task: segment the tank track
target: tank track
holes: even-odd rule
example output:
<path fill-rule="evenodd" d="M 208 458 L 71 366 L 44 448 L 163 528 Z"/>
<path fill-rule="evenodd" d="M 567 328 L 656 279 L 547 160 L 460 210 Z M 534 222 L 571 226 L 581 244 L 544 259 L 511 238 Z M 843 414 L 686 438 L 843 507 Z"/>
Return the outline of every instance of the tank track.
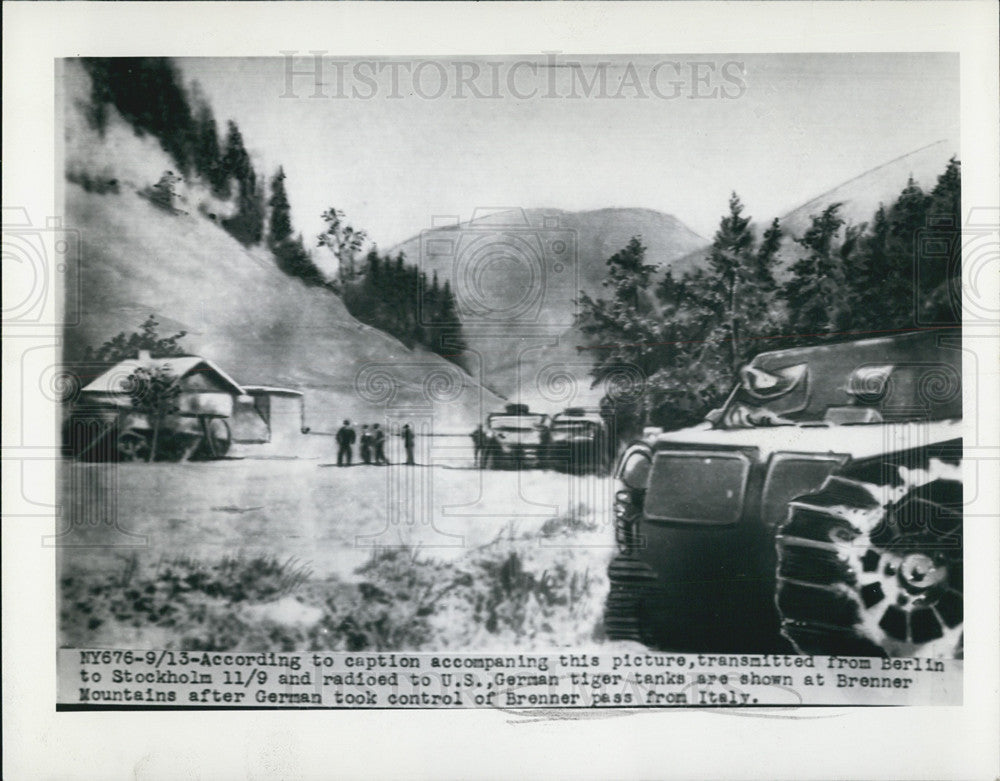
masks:
<path fill-rule="evenodd" d="M 613 560 L 608 569 L 610 587 L 605 607 L 604 622 L 606 636 L 611 640 L 629 640 L 642 643 L 647 641 L 639 615 L 640 608 L 649 589 L 656 581 L 655 573 L 644 563 L 630 555 L 619 555 Z"/>
<path fill-rule="evenodd" d="M 829 477 L 819 491 L 794 499 L 776 537 L 778 559 L 776 601 L 782 621 L 782 634 L 802 653 L 877 656 L 961 657 L 963 612 L 961 483 L 953 473 L 912 485 L 876 485 L 840 476 Z"/>

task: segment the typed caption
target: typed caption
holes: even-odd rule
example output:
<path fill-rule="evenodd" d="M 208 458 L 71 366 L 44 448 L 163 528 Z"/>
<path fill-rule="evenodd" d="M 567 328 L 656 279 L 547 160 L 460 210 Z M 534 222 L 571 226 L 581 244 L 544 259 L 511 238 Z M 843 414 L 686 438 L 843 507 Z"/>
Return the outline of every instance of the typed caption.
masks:
<path fill-rule="evenodd" d="M 867 705 L 960 705 L 962 701 L 962 661 L 917 658 L 897 659 L 825 656 L 714 654 L 675 654 L 654 652 L 473 654 L 461 653 L 312 653 L 98 650 L 59 650 L 59 709 L 162 707 L 193 708 L 540 708 L 773 707 Z"/>

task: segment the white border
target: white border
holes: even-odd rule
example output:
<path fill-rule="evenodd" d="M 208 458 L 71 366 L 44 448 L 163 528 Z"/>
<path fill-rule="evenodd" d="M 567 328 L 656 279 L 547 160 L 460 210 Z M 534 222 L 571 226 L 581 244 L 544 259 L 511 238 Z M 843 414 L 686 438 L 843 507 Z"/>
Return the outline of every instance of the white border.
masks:
<path fill-rule="evenodd" d="M 959 708 L 843 709 L 772 712 L 670 711 L 512 724 L 499 712 L 54 713 L 54 556 L 38 542 L 52 524 L 3 521 L 4 778 L 134 778 L 525 777 L 609 778 L 625 776 L 701 778 L 994 778 L 998 776 L 998 564 L 997 483 L 980 486 L 978 513 L 993 515 L 967 531 L 967 614 L 965 705 Z M 85 55 L 277 55 L 280 50 L 324 50 L 343 54 L 596 53 L 858 51 L 957 51 L 961 52 L 963 188 L 966 205 L 997 206 L 997 7 L 991 2 L 519 4 L 117 3 L 3 3 L 3 201 L 38 215 L 54 214 L 54 57 Z M 10 386 L 19 384 L 17 356 L 4 344 L 4 442 L 21 419 Z M 979 345 L 979 400 L 998 399 L 995 341 Z M 975 421 L 979 441 L 997 446 L 997 420 L 983 417 Z M 29 420 L 48 421 L 52 411 L 32 405 L 22 411 Z M 4 496 L 5 513 L 17 511 L 16 483 Z"/>

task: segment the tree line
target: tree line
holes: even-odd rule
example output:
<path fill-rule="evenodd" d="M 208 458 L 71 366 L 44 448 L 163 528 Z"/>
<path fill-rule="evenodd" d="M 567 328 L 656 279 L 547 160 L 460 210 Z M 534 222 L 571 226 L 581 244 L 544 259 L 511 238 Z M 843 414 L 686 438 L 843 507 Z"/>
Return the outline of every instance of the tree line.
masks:
<path fill-rule="evenodd" d="M 262 241 L 265 218 L 263 180 L 254 168 L 237 124 L 231 120 L 227 122 L 225 137 L 221 139 L 211 106 L 196 84 L 189 89 L 185 88 L 181 74 L 172 59 L 157 57 L 113 57 L 109 58 L 83 58 L 82 63 L 91 80 L 91 93 L 87 114 L 91 124 L 102 134 L 106 131 L 110 107 L 114 107 L 139 136 L 150 135 L 157 139 L 184 177 L 199 176 L 219 199 L 235 198 L 237 210 L 234 215 L 221 221 L 224 228 L 244 245 L 255 245 Z"/>
<path fill-rule="evenodd" d="M 465 348 L 455 297 L 447 280 L 441 286 L 435 273 L 431 280 L 415 266 L 406 263 L 405 253 L 382 255 L 373 244 L 359 266 L 357 259 L 368 238 L 367 233 L 349 224 L 343 211 L 331 206 L 322 216 L 327 228 L 317 236 L 317 246 L 327 248 L 336 260 L 338 272 L 331 280 L 318 268 L 305 246 L 302 236 L 293 233 L 284 171 L 280 168 L 271 181 L 270 212 L 268 243 L 280 268 L 287 274 L 299 279 L 308 286 L 318 286 L 336 293 L 352 316 L 397 338 L 409 347 L 419 344 L 459 365 Z"/>
<path fill-rule="evenodd" d="M 372 248 L 367 254 L 363 271 L 357 278 L 344 284 L 342 297 L 348 309 L 360 320 L 395 336 L 409 346 L 419 344 L 459 365 L 466 345 L 461 335 L 461 326 L 455 297 L 448 280 L 440 285 L 436 271 L 429 281 L 426 274 L 414 266 L 406 264 L 404 253 L 400 252 L 394 257 L 380 255 L 376 248 Z"/>
<path fill-rule="evenodd" d="M 332 207 L 322 214 L 326 228 L 317 238 L 317 247 L 326 247 L 335 257 L 339 271 L 332 280 L 317 266 L 300 233 L 294 231 L 284 169 L 280 166 L 270 180 L 269 193 L 265 193 L 265 179 L 254 167 L 237 123 L 228 120 L 224 139 L 220 135 L 212 108 L 196 82 L 186 88 L 180 71 L 170 58 L 82 58 L 82 64 L 92 80 L 87 119 L 102 134 L 106 131 L 112 106 L 139 136 L 149 135 L 157 139 L 184 177 L 199 176 L 216 198 L 235 201 L 236 213 L 219 221 L 222 227 L 245 246 L 264 245 L 270 249 L 280 270 L 308 286 L 323 288 L 341 297 L 350 313 L 363 322 L 390 333 L 411 347 L 418 343 L 458 363 L 462 344 L 454 296 L 447 282 L 442 286 L 406 263 L 402 255 L 390 258 L 370 249 L 360 270 L 355 264 L 368 238 L 366 232 L 349 225 L 343 212 Z"/>
<path fill-rule="evenodd" d="M 923 327 L 960 325 L 961 164 L 954 157 L 929 193 L 911 179 L 892 204 L 879 206 L 870 222 L 850 226 L 840 214 L 842 204 L 834 203 L 810 218 L 810 226 L 796 239 L 795 261 L 783 269 L 779 256 L 785 231 L 775 218 L 758 237 L 735 192 L 716 232 L 704 266 L 679 275 L 646 262 L 646 248 L 637 236 L 608 260 L 603 296 L 581 295 L 578 326 L 597 362 L 593 371 L 595 384 L 612 378 L 626 364 L 637 367 L 646 378 L 645 394 L 621 403 L 617 413 L 624 429 L 636 430 L 644 424 L 675 428 L 696 423 L 712 408 L 720 405 L 736 380 L 739 367 L 762 351 Z"/>

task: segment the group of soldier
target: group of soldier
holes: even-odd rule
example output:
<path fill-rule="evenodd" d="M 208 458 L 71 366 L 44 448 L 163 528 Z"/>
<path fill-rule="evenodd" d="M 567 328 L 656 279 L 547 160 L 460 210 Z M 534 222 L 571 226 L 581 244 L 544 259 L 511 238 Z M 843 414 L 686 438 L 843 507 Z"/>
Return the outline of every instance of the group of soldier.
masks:
<path fill-rule="evenodd" d="M 369 428 L 368 424 L 362 424 L 359 438 L 349 420 L 343 420 L 343 426 L 336 432 L 336 440 L 338 447 L 337 466 L 351 466 L 353 458 L 353 446 L 357 440 L 361 460 L 364 464 L 389 465 L 385 452 L 386 432 L 376 423 Z M 414 433 L 409 424 L 404 424 L 400 434 L 402 438 L 406 454 L 406 464 L 414 466 Z"/>

